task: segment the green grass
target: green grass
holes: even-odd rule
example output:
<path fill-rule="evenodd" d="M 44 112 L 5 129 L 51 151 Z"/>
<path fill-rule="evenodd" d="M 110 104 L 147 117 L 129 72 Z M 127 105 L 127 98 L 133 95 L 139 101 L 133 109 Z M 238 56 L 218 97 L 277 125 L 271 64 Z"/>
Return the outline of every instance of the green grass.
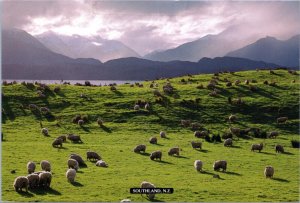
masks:
<path fill-rule="evenodd" d="M 267 71 L 248 71 L 219 75 L 220 79 L 227 78 L 231 81 L 237 80 L 254 79 L 258 82 L 252 84 L 259 88 L 257 92 L 251 92 L 246 85 L 226 87 L 224 82 L 219 83 L 220 94 L 215 97 L 208 96 L 209 90 L 195 88 L 200 84 L 206 85 L 213 75 L 201 75 L 193 76 L 188 84 L 180 82 L 182 78 L 188 80 L 189 76 L 170 79 L 177 92 L 171 96 L 165 96 L 165 105 L 156 103 L 149 82 L 144 82 L 143 88 L 120 85 L 117 92 L 110 91 L 109 87 L 92 87 L 65 85 L 50 85 L 52 90 L 57 86 L 61 86 L 61 92 L 48 94 L 46 99 L 37 98 L 36 90 L 31 90 L 20 84 L 2 86 L 4 96 L 3 100 L 2 129 L 5 140 L 2 144 L 2 201 L 63 201 L 68 202 L 119 201 L 127 197 L 133 201 L 149 201 L 139 195 L 129 194 L 129 188 L 138 187 L 143 180 L 150 181 L 157 187 L 174 187 L 174 194 L 156 194 L 156 201 L 181 201 L 196 202 L 241 201 L 256 202 L 299 201 L 299 150 L 291 147 L 290 139 L 299 139 L 299 76 L 291 75 L 285 70 L 276 70 L 273 76 Z M 190 119 L 201 124 L 213 133 L 222 133 L 227 131 L 230 126 L 244 129 L 248 127 L 258 127 L 268 132 L 277 131 L 281 134 L 275 139 L 234 139 L 234 148 L 225 148 L 222 143 L 209 143 L 203 140 L 203 151 L 192 150 L 189 141 L 196 140 L 191 129 L 180 127 L 180 119 Z M 15 177 L 27 174 L 26 163 L 31 160 L 38 163 L 42 160 L 51 161 L 53 177 L 50 190 L 31 191 L 27 194 L 14 192 L 13 185 Z M 85 159 L 87 150 L 97 151 L 108 164 L 109 168 L 100 168 L 87 161 L 87 168 L 81 168 L 77 174 L 75 186 L 67 182 L 65 175 L 69 153 L 78 153 Z M 64 143 L 62 149 L 53 148 L 51 144 L 55 137 L 69 133 L 80 134 L 84 144 Z M 150 153 L 155 150 L 163 150 L 162 162 L 150 160 L 148 156 L 133 153 L 132 149 L 138 144 L 147 144 L 146 152 Z M 35 115 L 28 109 L 21 109 L 20 104 L 27 106 L 32 103 L 50 108 L 54 118 Z M 149 112 L 144 110 L 134 111 L 133 106 L 138 99 L 149 101 L 153 109 Z M 228 160 L 227 173 L 213 171 L 213 161 L 221 159 Z M 88 115 L 90 121 L 82 128 L 70 121 L 77 114 Z M 152 136 L 159 136 L 161 130 L 166 131 L 169 139 L 158 138 L 159 145 L 150 145 L 148 139 Z M 272 165 L 275 169 L 274 179 L 266 179 L 263 174 L 266 165 Z M 171 157 L 167 155 L 168 149 L 175 146 L 182 148 L 181 157 Z M 245 104 L 239 106 L 227 104 L 227 96 L 235 98 L 241 96 Z M 266 146 L 261 153 L 250 151 L 250 144 L 264 142 Z M 197 173 L 192 164 L 198 159 L 204 162 L 204 173 Z M 50 137 L 44 137 L 40 131 L 40 121 L 49 129 Z M 275 144 L 282 144 L 285 148 L 286 154 L 276 154 L 274 148 Z M 288 116 L 289 120 L 286 124 L 276 125 L 276 117 Z M 226 120 L 231 113 L 238 115 L 238 121 L 231 124 Z M 185 106 L 181 104 L 183 100 L 194 100 L 200 98 L 199 103 Z M 99 116 L 104 119 L 106 128 L 98 128 L 96 121 Z M 278 85 L 274 87 L 262 84 L 264 80 L 276 81 Z M 166 80 L 157 80 L 161 92 Z M 81 93 L 88 95 L 92 100 L 80 98 Z M 219 174 L 221 179 L 212 178 L 213 174 Z M 16 174 L 11 174 L 11 170 L 16 170 Z M 36 171 L 41 170 L 39 164 Z"/>

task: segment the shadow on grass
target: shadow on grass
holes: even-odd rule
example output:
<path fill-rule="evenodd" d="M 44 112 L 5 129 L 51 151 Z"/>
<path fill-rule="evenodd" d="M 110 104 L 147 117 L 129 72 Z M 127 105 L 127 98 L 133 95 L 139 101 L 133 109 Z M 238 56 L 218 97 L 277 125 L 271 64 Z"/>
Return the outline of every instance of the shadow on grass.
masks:
<path fill-rule="evenodd" d="M 186 159 L 191 159 L 189 158 L 184 156 L 178 155 L 180 156 L 173 156 L 173 157 Z"/>
<path fill-rule="evenodd" d="M 201 171 L 203 172 L 199 172 L 199 174 L 205 174 L 210 175 L 214 175 L 216 174 L 211 172 L 205 171 Z"/>
<path fill-rule="evenodd" d="M 242 148 L 240 146 L 236 146 L 234 145 L 229 148 Z"/>
<path fill-rule="evenodd" d="M 280 182 L 287 182 L 285 183 L 291 182 L 289 180 L 280 178 L 274 178 L 272 179 Z"/>
<path fill-rule="evenodd" d="M 136 153 L 143 156 L 150 156 L 150 153 L 145 152 L 143 153 Z"/>
<path fill-rule="evenodd" d="M 83 187 L 83 184 L 82 184 L 78 182 L 72 182 L 71 184 L 76 187 Z"/>
<path fill-rule="evenodd" d="M 243 176 L 241 174 L 234 172 L 230 172 L 226 171 L 228 172 L 223 172 L 230 175 L 241 176 Z"/>
<path fill-rule="evenodd" d="M 53 147 L 59 150 L 57 151 L 64 150 L 68 149 L 68 148 L 63 146 L 61 147 Z"/>
<path fill-rule="evenodd" d="M 259 153 L 269 155 L 273 155 L 273 156 L 277 154 L 266 152 L 262 152 L 264 151 L 260 152 L 257 153 Z"/>
<path fill-rule="evenodd" d="M 123 93 L 119 92 L 121 91 L 116 90 L 115 91 L 111 91 L 114 93 L 119 96 L 123 96 Z"/>
<path fill-rule="evenodd" d="M 164 137 L 166 138 L 161 138 L 163 139 L 170 140 L 170 138 L 168 137 Z"/>
<path fill-rule="evenodd" d="M 48 194 L 55 195 L 60 195 L 62 194 L 58 191 L 54 189 L 50 188 L 39 188 L 37 189 L 32 189 L 31 192 L 36 194 L 37 195 L 44 195 Z"/>
<path fill-rule="evenodd" d="M 163 144 L 155 143 L 157 144 L 153 144 L 154 145 L 161 146 L 165 146 Z M 153 143 L 149 143 L 151 144 Z"/>
<path fill-rule="evenodd" d="M 85 127 L 86 126 L 81 126 L 82 129 L 87 132 L 90 132 L 89 128 Z"/>
<path fill-rule="evenodd" d="M 34 196 L 34 195 L 28 192 L 22 191 L 18 191 L 17 193 L 22 196 L 27 197 L 29 198 Z"/>
<path fill-rule="evenodd" d="M 100 127 L 100 128 L 104 130 L 104 131 L 108 133 L 112 133 L 112 130 L 109 128 L 103 125 Z"/>
<path fill-rule="evenodd" d="M 173 163 L 166 161 L 161 160 L 163 161 L 159 161 L 155 160 L 155 162 L 166 164 L 168 164 L 172 165 Z"/>
<path fill-rule="evenodd" d="M 201 149 L 197 149 L 195 150 L 201 152 L 205 153 L 209 152 L 209 150 Z"/>
<path fill-rule="evenodd" d="M 294 153 L 288 152 L 283 152 L 283 154 L 290 155 L 296 155 Z"/>
<path fill-rule="evenodd" d="M 85 173 L 83 171 L 79 170 L 75 173 Z"/>
<path fill-rule="evenodd" d="M 165 202 L 165 201 L 157 199 L 153 199 L 155 200 L 150 200 L 148 201 L 155 202 Z M 148 198 L 147 197 L 147 199 L 148 199 Z"/>

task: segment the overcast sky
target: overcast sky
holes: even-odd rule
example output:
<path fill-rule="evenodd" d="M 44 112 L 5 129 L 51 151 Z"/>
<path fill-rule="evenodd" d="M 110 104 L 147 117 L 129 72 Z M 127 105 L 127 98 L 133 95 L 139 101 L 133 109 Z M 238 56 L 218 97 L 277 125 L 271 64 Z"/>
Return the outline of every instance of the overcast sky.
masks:
<path fill-rule="evenodd" d="M 286 39 L 296 34 L 299 34 L 300 27 L 299 22 L 300 18 L 298 1 L 290 2 L 263 2 L 257 1 L 247 2 L 217 1 L 212 2 L 204 1 L 189 1 L 187 2 L 177 1 L 88 1 L 80 0 L 76 1 L 64 0 L 53 0 L 49 1 L 7 1 L 1 2 L 2 6 L 2 27 L 14 27 L 23 29 L 33 35 L 42 33 L 51 30 L 60 34 L 69 35 L 77 34 L 87 36 L 101 36 L 101 38 L 119 40 L 142 55 L 154 50 L 174 47 L 186 42 L 194 40 L 209 34 L 216 34 L 230 28 L 235 29 L 237 35 L 246 35 L 257 34 L 263 37 L 267 35 L 276 37 L 280 39 Z"/>

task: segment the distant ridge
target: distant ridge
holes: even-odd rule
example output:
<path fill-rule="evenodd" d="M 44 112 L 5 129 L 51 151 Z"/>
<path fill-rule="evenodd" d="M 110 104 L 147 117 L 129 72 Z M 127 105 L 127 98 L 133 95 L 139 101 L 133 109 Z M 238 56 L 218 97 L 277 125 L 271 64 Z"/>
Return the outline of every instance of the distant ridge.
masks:
<path fill-rule="evenodd" d="M 123 58 L 111 60 L 104 63 L 92 58 L 81 58 L 75 59 L 59 54 L 53 52 L 47 48 L 35 38 L 26 32 L 21 30 L 14 29 L 12 30 L 2 30 L 2 77 L 5 79 L 44 79 L 93 80 L 139 80 L 154 79 L 162 77 L 174 77 L 189 74 L 212 73 L 226 70 L 230 71 L 251 70 L 258 68 L 276 68 L 281 66 L 275 64 L 241 58 L 229 57 L 203 58 L 197 62 L 181 61 L 174 61 L 164 62 L 154 61 L 133 57 Z"/>
<path fill-rule="evenodd" d="M 278 64 L 283 66 L 294 67 L 299 67 L 299 55 L 300 35 L 296 35 L 285 41 L 279 40 L 273 37 L 268 36 L 264 38 L 258 40 L 252 44 L 246 46 L 242 48 L 228 53 L 226 56 L 236 57 L 247 58 L 254 60 L 259 60 Z"/>

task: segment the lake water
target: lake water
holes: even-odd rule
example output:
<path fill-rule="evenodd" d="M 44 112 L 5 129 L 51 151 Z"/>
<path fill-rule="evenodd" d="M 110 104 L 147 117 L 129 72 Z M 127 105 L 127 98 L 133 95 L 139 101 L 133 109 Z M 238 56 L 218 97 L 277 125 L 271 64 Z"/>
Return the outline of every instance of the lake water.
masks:
<path fill-rule="evenodd" d="M 85 81 L 89 81 L 91 84 L 96 85 L 107 85 L 115 83 L 118 84 L 123 84 L 128 83 L 133 84 L 136 82 L 143 82 L 141 81 L 123 80 L 5 80 L 5 79 L 1 81 L 3 82 L 4 81 L 11 82 L 16 81 L 17 83 L 26 82 L 32 83 L 37 82 L 45 84 L 62 84 L 65 82 L 70 82 L 70 84 L 77 84 L 75 83 L 85 84 Z"/>

